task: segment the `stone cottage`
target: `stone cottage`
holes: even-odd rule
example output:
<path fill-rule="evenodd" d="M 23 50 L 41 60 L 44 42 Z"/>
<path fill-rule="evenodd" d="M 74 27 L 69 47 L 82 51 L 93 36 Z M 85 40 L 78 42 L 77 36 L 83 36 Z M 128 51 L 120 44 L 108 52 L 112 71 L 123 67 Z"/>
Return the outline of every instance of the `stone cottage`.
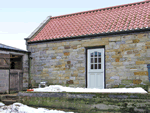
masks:
<path fill-rule="evenodd" d="M 89 11 L 81 12 L 59 16 L 53 17 L 48 17 L 30 36 L 26 38 L 27 50 L 31 52 L 31 57 L 33 58 L 31 62 L 31 81 L 33 86 L 36 86 L 39 82 L 44 81 L 53 84 L 69 84 L 69 86 L 79 87 L 96 88 L 108 88 L 113 87 L 116 85 L 127 85 L 142 84 L 148 81 L 148 71 L 147 66 L 150 62 L 150 0 L 116 6 L 98 9 Z"/>
<path fill-rule="evenodd" d="M 28 85 L 28 60 L 29 52 L 16 48 L 5 45 L 0 43 L 0 93 L 6 93 L 17 92 L 24 89 L 24 88 L 27 89 Z"/>

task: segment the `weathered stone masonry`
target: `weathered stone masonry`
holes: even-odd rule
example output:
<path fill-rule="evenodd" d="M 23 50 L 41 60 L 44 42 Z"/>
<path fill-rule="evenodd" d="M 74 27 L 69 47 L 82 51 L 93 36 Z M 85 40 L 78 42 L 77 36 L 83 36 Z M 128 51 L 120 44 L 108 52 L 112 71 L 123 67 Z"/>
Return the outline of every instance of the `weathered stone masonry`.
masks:
<path fill-rule="evenodd" d="M 85 78 L 86 74 L 86 61 L 85 63 L 86 52 L 85 47 L 105 46 L 105 59 L 106 71 L 105 75 L 106 81 L 105 79 L 106 88 L 114 86 L 114 85 L 123 84 L 127 85 L 132 84 L 141 84 L 144 82 L 148 81 L 148 73 L 147 66 L 150 62 L 150 32 L 143 32 L 139 33 L 135 33 L 118 35 L 100 36 L 92 38 L 86 38 L 67 40 L 54 41 L 43 43 L 34 43 L 28 45 L 28 49 L 31 53 L 31 57 L 33 57 L 31 67 L 31 74 L 32 82 L 33 86 L 41 81 L 47 81 L 54 84 L 73 84 L 70 86 L 81 87 L 85 87 L 86 82 Z"/>

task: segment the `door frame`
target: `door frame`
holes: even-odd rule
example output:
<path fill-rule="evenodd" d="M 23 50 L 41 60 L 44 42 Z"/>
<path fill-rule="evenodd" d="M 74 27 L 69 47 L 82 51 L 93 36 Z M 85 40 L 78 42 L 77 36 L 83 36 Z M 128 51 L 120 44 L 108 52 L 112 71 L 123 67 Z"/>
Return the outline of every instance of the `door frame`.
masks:
<path fill-rule="evenodd" d="M 86 56 L 85 59 L 86 57 L 85 62 L 85 71 L 86 77 L 85 75 L 86 82 L 85 87 L 87 88 L 88 83 L 87 72 L 88 74 L 87 68 L 88 70 L 87 66 L 88 54 L 88 49 L 98 49 L 103 48 L 104 50 L 104 90 L 106 87 L 106 75 L 105 77 L 106 71 L 106 67 L 105 62 L 106 64 L 105 59 L 105 46 L 93 46 L 95 47 L 91 46 L 93 47 L 85 47 L 86 52 Z"/>

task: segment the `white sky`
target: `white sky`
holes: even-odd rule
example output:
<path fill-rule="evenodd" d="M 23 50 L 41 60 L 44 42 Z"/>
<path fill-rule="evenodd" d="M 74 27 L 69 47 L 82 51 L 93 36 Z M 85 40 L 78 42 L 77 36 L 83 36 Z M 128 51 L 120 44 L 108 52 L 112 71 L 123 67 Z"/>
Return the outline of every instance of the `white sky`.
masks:
<path fill-rule="evenodd" d="M 138 2 L 143 0 L 0 0 L 0 43 L 2 43 L 10 46 L 15 47 L 26 50 L 26 47 L 24 38 L 27 38 L 40 24 L 42 22 L 48 17 L 46 16 L 57 16 L 67 14 L 84 11 L 97 9 L 102 8 L 119 5 L 130 3 Z"/>

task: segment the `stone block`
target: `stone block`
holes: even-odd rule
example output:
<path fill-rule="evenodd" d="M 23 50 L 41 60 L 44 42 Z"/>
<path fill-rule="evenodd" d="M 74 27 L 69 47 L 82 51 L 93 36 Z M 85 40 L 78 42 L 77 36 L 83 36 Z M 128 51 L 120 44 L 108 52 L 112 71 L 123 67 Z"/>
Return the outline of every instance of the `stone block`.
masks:
<path fill-rule="evenodd" d="M 120 58 L 116 58 L 115 61 L 118 62 L 119 62 Z"/>
<path fill-rule="evenodd" d="M 77 80 L 85 80 L 85 77 L 77 77 Z"/>
<path fill-rule="evenodd" d="M 133 82 L 133 84 L 139 84 L 143 81 L 142 80 L 134 79 Z"/>
<path fill-rule="evenodd" d="M 78 75 L 78 71 L 75 71 L 70 75 L 73 76 L 77 77 Z"/>
<path fill-rule="evenodd" d="M 128 57 L 132 58 L 133 57 L 134 59 L 135 54 L 125 54 L 124 57 Z"/>
<path fill-rule="evenodd" d="M 115 43 L 120 45 L 121 44 L 125 44 L 127 42 L 123 41 L 120 41 Z"/>
<path fill-rule="evenodd" d="M 110 83 L 114 82 L 114 79 L 108 79 L 107 81 L 106 79 L 106 84 L 110 84 Z"/>
<path fill-rule="evenodd" d="M 69 79 L 68 75 L 67 77 L 66 75 L 65 79 Z"/>
<path fill-rule="evenodd" d="M 149 81 L 148 78 L 149 80 L 148 76 L 140 76 L 140 78 L 143 82 L 148 81 Z"/>
<path fill-rule="evenodd" d="M 124 48 L 124 51 L 134 50 L 134 48 Z"/>
<path fill-rule="evenodd" d="M 58 50 L 63 50 L 64 48 L 65 47 L 60 44 L 60 46 L 58 46 Z"/>
<path fill-rule="evenodd" d="M 145 46 L 145 49 L 150 49 L 150 46 Z"/>
<path fill-rule="evenodd" d="M 66 84 L 74 84 L 74 81 L 72 80 L 68 80 L 67 79 Z"/>
<path fill-rule="evenodd" d="M 123 71 L 119 71 L 117 74 L 120 76 L 124 76 L 125 74 L 125 72 Z"/>
<path fill-rule="evenodd" d="M 137 38 L 141 38 L 146 37 L 148 36 L 144 33 L 140 34 L 137 34 Z"/>
<path fill-rule="evenodd" d="M 144 44 L 149 46 L 150 45 L 150 41 L 149 41 Z"/>
<path fill-rule="evenodd" d="M 73 45 L 75 46 L 70 46 L 72 47 L 70 48 L 77 49 L 77 45 Z"/>
<path fill-rule="evenodd" d="M 148 77 L 148 71 L 142 71 L 138 72 L 134 72 L 134 75 L 138 75 L 142 76 L 147 75 Z"/>
<path fill-rule="evenodd" d="M 58 50 L 52 50 L 56 52 L 55 53 L 59 54 L 58 53 L 60 54 L 63 53 L 63 50 L 62 50 L 56 49 Z"/>
<path fill-rule="evenodd" d="M 126 40 L 125 42 L 126 44 L 130 44 L 133 43 L 133 40 Z"/>
<path fill-rule="evenodd" d="M 109 45 L 113 47 L 114 46 L 116 46 L 116 43 L 114 42 L 109 42 Z"/>
<path fill-rule="evenodd" d="M 115 55 L 117 53 L 113 52 L 106 52 L 106 55 Z"/>
<path fill-rule="evenodd" d="M 136 61 L 136 65 L 143 64 L 145 64 L 145 61 Z"/>
<path fill-rule="evenodd" d="M 113 76 L 111 77 L 110 78 L 110 79 L 119 80 L 119 76 Z"/>
<path fill-rule="evenodd" d="M 130 44 L 129 43 L 127 48 L 135 48 L 136 46 L 136 44 L 134 43 Z"/>
<path fill-rule="evenodd" d="M 128 48 L 129 48 L 129 44 L 121 44 L 120 47 L 121 49 Z"/>
<path fill-rule="evenodd" d="M 106 50 L 112 49 L 112 46 L 108 45 L 105 45 Z"/>
<path fill-rule="evenodd" d="M 109 39 L 109 37 L 105 37 L 100 39 L 103 40 L 108 41 Z"/>
<path fill-rule="evenodd" d="M 71 64 L 71 61 L 67 61 L 67 64 Z"/>
<path fill-rule="evenodd" d="M 124 80 L 121 80 L 121 84 L 132 84 L 133 82 L 133 80 L 126 79 L 122 79 Z"/>
<path fill-rule="evenodd" d="M 52 47 L 52 50 L 57 50 L 58 47 L 54 46 L 56 47 Z"/>
<path fill-rule="evenodd" d="M 122 55 L 112 55 L 112 58 L 122 58 Z"/>
<path fill-rule="evenodd" d="M 70 49 L 70 47 L 71 46 L 68 45 L 64 46 L 64 49 Z"/>
<path fill-rule="evenodd" d="M 79 80 L 79 84 L 85 84 L 85 80 Z"/>
<path fill-rule="evenodd" d="M 81 46 L 82 45 L 77 45 L 77 48 L 80 48 Z"/>
<path fill-rule="evenodd" d="M 85 76 L 85 74 L 83 73 L 78 73 L 78 76 L 81 77 Z M 81 69 L 80 71 L 82 71 Z"/>
<path fill-rule="evenodd" d="M 44 68 L 43 71 L 44 73 L 50 71 L 46 68 Z"/>
<path fill-rule="evenodd" d="M 38 43 L 37 48 L 40 48 L 47 47 L 47 44 L 39 44 Z"/>
<path fill-rule="evenodd" d="M 70 80 L 75 80 L 76 77 L 70 77 Z"/>
<path fill-rule="evenodd" d="M 107 41 L 91 41 L 89 42 L 83 42 L 82 45 L 83 47 L 90 46 L 95 46 L 108 45 L 110 43 Z"/>
<path fill-rule="evenodd" d="M 74 83 L 75 84 L 79 84 L 79 81 L 75 80 Z"/>
<path fill-rule="evenodd" d="M 79 67 L 76 69 L 81 70 L 85 70 L 85 67 Z"/>
<path fill-rule="evenodd" d="M 123 62 L 112 62 L 112 65 L 116 66 L 123 65 Z"/>
<path fill-rule="evenodd" d="M 59 78 L 62 80 L 64 80 L 66 78 L 62 76 L 62 77 Z"/>
<path fill-rule="evenodd" d="M 109 41 L 120 41 L 121 40 L 120 36 L 116 37 L 109 38 Z"/>
<path fill-rule="evenodd" d="M 53 50 L 49 51 L 46 51 L 46 54 L 50 54 L 55 53 L 55 51 L 51 51 Z"/>
<path fill-rule="evenodd" d="M 135 36 L 133 35 L 127 35 L 120 38 L 123 40 L 129 40 L 134 39 Z"/>
<path fill-rule="evenodd" d="M 139 53 L 139 50 L 133 50 L 133 53 Z"/>
<path fill-rule="evenodd" d="M 114 46 L 113 45 L 113 49 L 119 49 L 121 47 L 118 45 Z"/>
<path fill-rule="evenodd" d="M 138 39 L 135 39 L 134 38 L 133 43 L 137 43 L 141 40 Z"/>
<path fill-rule="evenodd" d="M 140 47 L 145 46 L 145 45 L 144 41 L 143 43 L 138 43 L 137 42 L 136 47 Z"/>
<path fill-rule="evenodd" d="M 65 57 L 66 56 L 69 56 L 70 54 L 70 52 L 64 52 Z"/>
<path fill-rule="evenodd" d="M 132 51 L 127 51 L 127 54 L 132 54 Z"/>
<path fill-rule="evenodd" d="M 139 56 L 140 57 L 141 56 L 140 53 L 139 54 L 135 54 L 135 56 Z"/>

